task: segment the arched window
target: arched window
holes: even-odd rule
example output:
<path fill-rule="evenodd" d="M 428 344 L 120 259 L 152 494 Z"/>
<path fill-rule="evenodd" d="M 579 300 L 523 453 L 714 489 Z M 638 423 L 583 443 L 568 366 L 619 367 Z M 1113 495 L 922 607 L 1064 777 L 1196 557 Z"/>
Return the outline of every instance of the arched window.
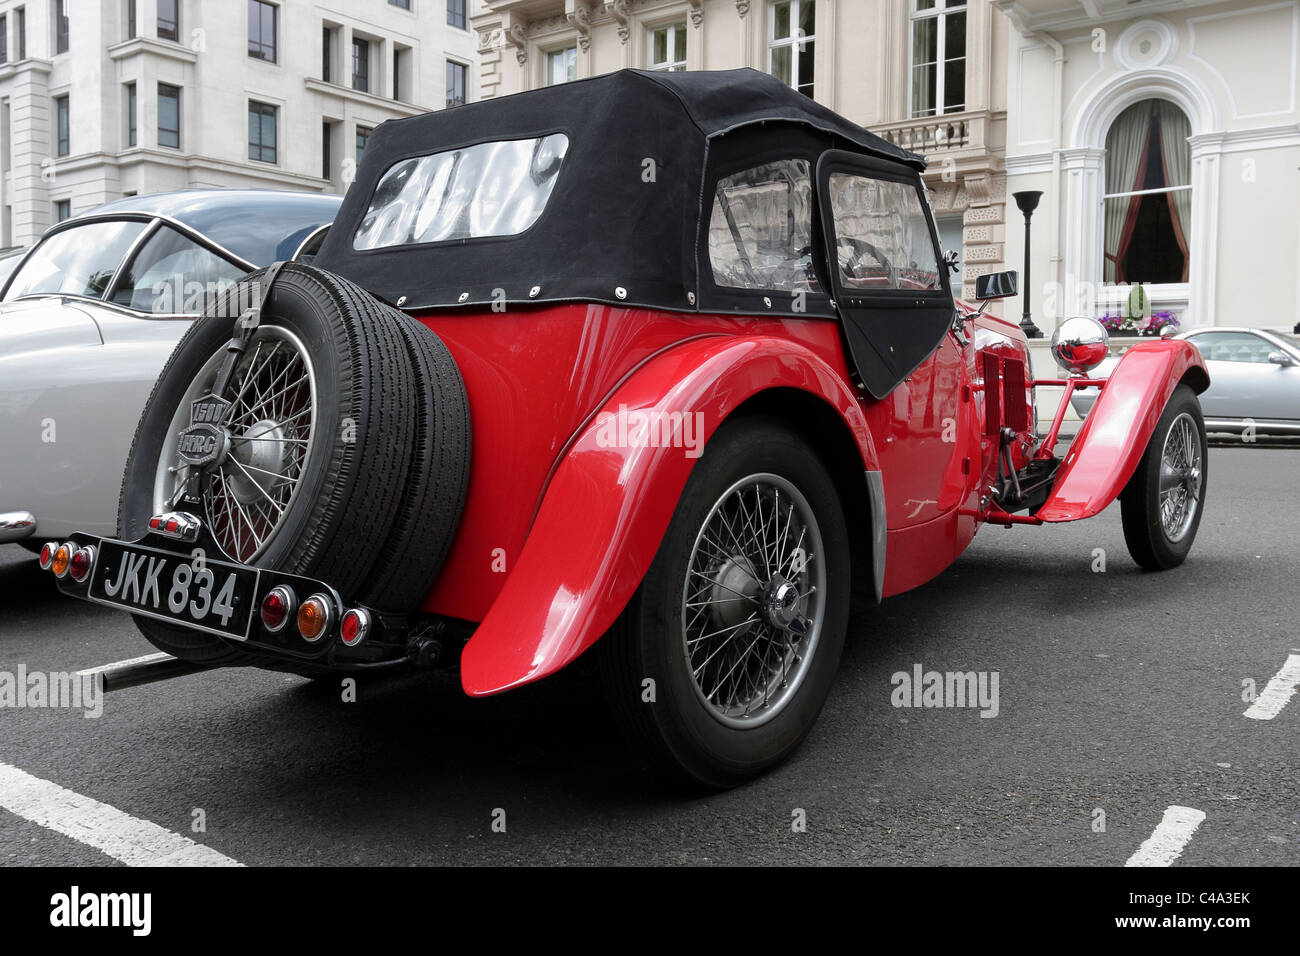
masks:
<path fill-rule="evenodd" d="M 1113 123 L 1106 137 L 1105 202 L 1105 280 L 1118 283 L 1176 283 L 1188 280 L 1191 197 L 1190 123 L 1185 113 L 1176 105 L 1164 99 L 1146 99 L 1126 108 Z"/>

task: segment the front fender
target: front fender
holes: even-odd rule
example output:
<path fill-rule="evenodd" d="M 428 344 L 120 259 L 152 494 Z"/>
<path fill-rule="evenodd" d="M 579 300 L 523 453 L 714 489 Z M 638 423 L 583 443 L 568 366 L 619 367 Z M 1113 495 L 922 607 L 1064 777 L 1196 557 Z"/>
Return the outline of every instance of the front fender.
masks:
<path fill-rule="evenodd" d="M 1064 459 L 1052 491 L 1035 516 L 1049 523 L 1087 518 L 1102 511 L 1117 498 L 1137 468 L 1169 398 L 1184 378 L 1199 394 L 1209 386 L 1209 376 L 1198 350 L 1185 340 L 1165 340 L 1135 345 L 1127 350 L 1113 370 Z"/>
<path fill-rule="evenodd" d="M 879 470 L 869 430 L 851 386 L 814 352 L 785 338 L 715 336 L 682 343 L 651 359 L 619 387 L 564 454 L 543 497 L 529 535 L 502 590 L 461 655 L 461 677 L 464 690 L 472 696 L 488 696 L 528 683 L 557 671 L 590 647 L 616 621 L 653 561 L 692 468 L 712 433 L 744 401 L 769 388 L 794 388 L 816 395 L 836 409 L 856 438 L 865 471 Z M 636 434 L 639 422 L 675 423 L 672 442 L 663 442 L 664 431 Z"/>

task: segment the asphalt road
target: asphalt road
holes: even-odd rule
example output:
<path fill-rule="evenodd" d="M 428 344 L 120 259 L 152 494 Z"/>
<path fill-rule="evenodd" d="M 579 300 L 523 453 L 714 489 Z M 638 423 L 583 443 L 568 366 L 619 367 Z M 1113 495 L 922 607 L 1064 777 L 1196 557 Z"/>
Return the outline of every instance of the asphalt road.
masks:
<path fill-rule="evenodd" d="M 1260 691 L 1300 645 L 1299 448 L 1212 448 L 1208 504 L 1192 556 L 1180 570 L 1141 574 L 1126 554 L 1117 505 L 1090 521 L 1052 528 L 985 528 L 955 567 L 918 591 L 855 611 L 841 672 L 820 722 L 795 758 L 758 782 L 719 796 L 686 795 L 663 784 L 619 741 L 590 682 L 572 676 L 486 702 L 465 699 L 453 675 L 414 674 L 362 682 L 356 703 L 343 703 L 337 687 L 261 671 L 218 671 L 112 693 L 99 720 L 69 710 L 0 710 L 0 761 L 193 839 L 244 864 L 611 863 L 1121 864 L 1152 834 L 1167 806 L 1188 806 L 1206 814 L 1176 865 L 1300 863 L 1300 696 L 1269 721 L 1246 719 L 1242 680 L 1252 679 Z M 126 616 L 60 597 L 26 552 L 0 547 L 0 670 L 74 670 L 151 653 Z M 891 674 L 924 670 L 998 672 L 999 715 L 981 719 L 978 710 L 894 708 Z M 0 862 L 10 864 L 109 864 L 116 861 L 97 850 L 0 809 Z M 206 832 L 190 830 L 196 808 L 205 812 Z M 504 810 L 505 833 L 491 827 L 497 809 Z M 1106 571 L 1096 573 L 1096 549 L 1105 549 Z M 806 831 L 791 827 L 798 809 L 806 814 Z"/>

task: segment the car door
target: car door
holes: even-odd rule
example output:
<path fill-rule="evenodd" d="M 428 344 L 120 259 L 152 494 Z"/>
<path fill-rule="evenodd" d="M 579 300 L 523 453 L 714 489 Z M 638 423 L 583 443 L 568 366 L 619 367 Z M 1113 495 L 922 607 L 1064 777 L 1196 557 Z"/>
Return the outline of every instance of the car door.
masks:
<path fill-rule="evenodd" d="M 950 333 L 955 308 L 933 223 L 918 176 L 910 170 L 847 152 L 830 151 L 819 160 L 817 171 L 819 206 L 829 261 L 827 270 L 852 362 L 866 390 L 876 401 L 867 403 L 866 412 L 875 431 L 884 477 L 889 528 L 922 524 L 955 509 L 961 498 L 959 443 L 964 354 Z"/>
<path fill-rule="evenodd" d="M 1252 419 L 1257 421 L 1273 419 L 1300 418 L 1300 367 L 1275 365 L 1269 361 L 1270 353 L 1281 351 L 1274 343 L 1250 331 L 1207 330 L 1187 337 L 1201 352 L 1210 374 L 1210 388 L 1200 396 L 1203 412 L 1207 419 Z"/>

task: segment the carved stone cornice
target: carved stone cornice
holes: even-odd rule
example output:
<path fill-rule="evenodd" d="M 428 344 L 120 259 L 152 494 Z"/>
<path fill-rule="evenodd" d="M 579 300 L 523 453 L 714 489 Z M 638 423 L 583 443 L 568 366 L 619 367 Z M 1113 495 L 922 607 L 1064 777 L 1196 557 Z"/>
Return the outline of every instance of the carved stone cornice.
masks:
<path fill-rule="evenodd" d="M 566 11 L 565 16 L 578 35 L 577 39 L 579 47 L 584 53 L 588 51 L 591 43 L 591 9 L 583 4 L 577 3 L 572 11 Z"/>
<path fill-rule="evenodd" d="M 694 27 L 698 29 L 701 25 L 704 17 L 704 0 L 687 0 L 689 8 L 689 16 Z"/>

